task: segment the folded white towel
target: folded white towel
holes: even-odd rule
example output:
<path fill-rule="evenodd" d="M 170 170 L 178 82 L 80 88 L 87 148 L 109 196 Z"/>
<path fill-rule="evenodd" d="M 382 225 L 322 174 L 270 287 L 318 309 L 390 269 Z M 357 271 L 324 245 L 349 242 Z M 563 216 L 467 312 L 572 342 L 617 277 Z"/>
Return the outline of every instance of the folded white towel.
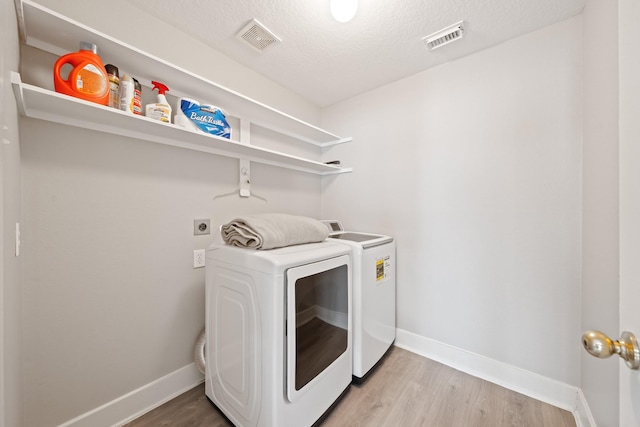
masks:
<path fill-rule="evenodd" d="M 228 244 L 234 246 L 257 249 L 270 249 L 299 244 L 324 241 L 328 236 L 328 229 L 324 224 L 314 218 L 284 214 L 271 213 L 241 216 L 221 226 L 222 239 Z"/>

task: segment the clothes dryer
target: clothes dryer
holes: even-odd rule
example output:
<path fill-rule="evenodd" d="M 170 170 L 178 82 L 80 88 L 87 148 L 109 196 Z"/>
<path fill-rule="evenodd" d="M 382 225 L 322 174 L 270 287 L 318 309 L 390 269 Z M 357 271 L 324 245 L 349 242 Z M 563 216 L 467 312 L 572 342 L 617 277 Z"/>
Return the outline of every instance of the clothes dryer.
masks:
<path fill-rule="evenodd" d="M 353 382 L 361 383 L 388 351 L 395 340 L 396 326 L 396 289 L 395 242 L 392 237 L 384 235 L 345 231 L 339 221 L 327 220 L 323 221 L 329 230 L 329 240 L 337 241 L 350 247 L 352 251 L 353 275 Z"/>
<path fill-rule="evenodd" d="M 213 244 L 206 252 L 206 346 L 205 392 L 207 396 L 235 426 L 292 427 L 310 426 L 320 420 L 348 388 L 352 379 L 351 251 L 347 246 L 331 240 L 268 250 L 245 249 L 222 244 Z"/>

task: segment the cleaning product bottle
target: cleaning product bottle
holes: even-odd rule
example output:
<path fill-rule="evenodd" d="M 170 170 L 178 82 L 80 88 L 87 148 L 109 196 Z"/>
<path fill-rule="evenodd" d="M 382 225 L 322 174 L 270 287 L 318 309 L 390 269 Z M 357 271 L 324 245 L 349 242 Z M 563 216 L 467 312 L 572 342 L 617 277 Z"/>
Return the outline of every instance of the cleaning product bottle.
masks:
<path fill-rule="evenodd" d="M 131 76 L 127 74 L 123 74 L 120 80 L 119 93 L 119 109 L 127 112 L 133 115 L 134 111 L 134 82 Z"/>
<path fill-rule="evenodd" d="M 109 97 L 108 106 L 115 108 L 119 108 L 119 70 L 115 65 L 111 64 L 106 64 L 105 67 L 108 76 L 109 82 Z"/>
<path fill-rule="evenodd" d="M 153 86 L 153 90 L 158 89 L 157 103 L 151 103 L 146 105 L 146 111 L 145 116 L 168 123 L 171 123 L 171 119 L 172 109 L 165 96 L 165 92 L 169 90 L 167 86 L 162 83 L 156 81 L 152 81 Z"/>
<path fill-rule="evenodd" d="M 133 78 L 134 86 L 133 112 L 133 113 L 137 115 L 142 115 L 142 87 L 138 80 L 135 78 Z"/>
<path fill-rule="evenodd" d="M 109 82 L 105 68 L 100 58 L 97 54 L 97 45 L 86 42 L 81 42 L 79 51 L 61 56 L 54 64 L 54 85 L 55 91 L 61 93 L 103 105 L 108 105 L 109 97 Z M 67 63 L 73 67 L 66 78 L 61 75 L 62 69 Z"/>

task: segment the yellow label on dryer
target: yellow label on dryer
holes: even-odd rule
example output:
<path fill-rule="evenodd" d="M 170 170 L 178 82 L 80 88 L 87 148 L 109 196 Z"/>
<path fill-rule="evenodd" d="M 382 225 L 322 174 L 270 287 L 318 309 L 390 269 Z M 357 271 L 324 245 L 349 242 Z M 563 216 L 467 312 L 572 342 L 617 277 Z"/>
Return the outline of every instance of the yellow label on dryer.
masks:
<path fill-rule="evenodd" d="M 383 281 L 387 278 L 390 271 L 390 256 L 385 256 L 387 257 L 381 258 L 376 260 L 376 283 Z"/>
<path fill-rule="evenodd" d="M 380 259 L 376 261 L 376 281 L 379 281 L 385 278 L 384 270 L 384 259 Z"/>

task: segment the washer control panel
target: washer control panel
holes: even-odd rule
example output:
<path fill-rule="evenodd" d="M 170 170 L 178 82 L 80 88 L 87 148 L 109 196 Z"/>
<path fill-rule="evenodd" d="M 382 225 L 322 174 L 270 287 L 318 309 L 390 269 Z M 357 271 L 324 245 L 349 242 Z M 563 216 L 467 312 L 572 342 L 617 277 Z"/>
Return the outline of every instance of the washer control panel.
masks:
<path fill-rule="evenodd" d="M 330 233 L 343 232 L 344 230 L 340 222 L 336 220 L 322 220 L 324 221 L 320 221 L 325 224 L 329 230 Z"/>

